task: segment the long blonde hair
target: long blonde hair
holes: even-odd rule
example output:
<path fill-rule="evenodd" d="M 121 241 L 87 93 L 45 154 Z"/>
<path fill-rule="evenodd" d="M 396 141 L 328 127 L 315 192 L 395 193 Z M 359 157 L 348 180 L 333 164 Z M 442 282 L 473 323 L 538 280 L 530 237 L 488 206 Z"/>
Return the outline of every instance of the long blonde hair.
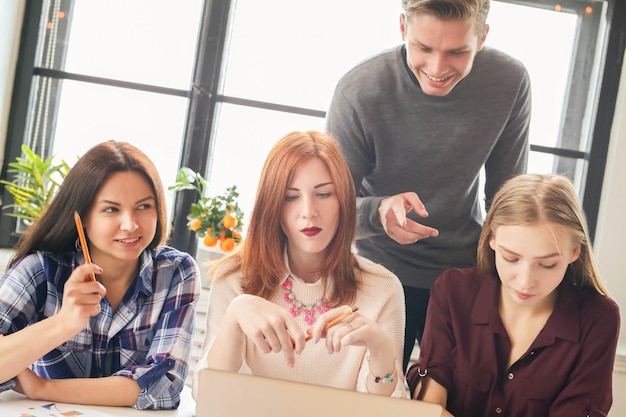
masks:
<path fill-rule="evenodd" d="M 499 226 L 508 225 L 529 225 L 545 222 L 560 226 L 572 236 L 581 246 L 580 256 L 568 268 L 565 279 L 582 288 L 592 288 L 602 295 L 609 295 L 601 279 L 591 246 L 585 217 L 572 182 L 565 176 L 553 174 L 527 174 L 515 177 L 506 182 L 496 194 L 489 210 L 478 244 L 478 266 L 486 273 L 496 275 L 495 255 L 489 244 L 492 235 Z"/>
<path fill-rule="evenodd" d="M 338 145 L 332 137 L 315 131 L 291 132 L 279 140 L 270 151 L 262 171 L 244 244 L 237 251 L 217 262 L 212 268 L 210 274 L 214 276 L 214 280 L 219 280 L 239 270 L 243 272 L 241 287 L 244 293 L 257 295 L 267 299 L 271 298 L 287 271 L 284 260 L 284 250 L 288 240 L 281 227 L 279 215 L 285 200 L 285 192 L 295 172 L 303 163 L 311 158 L 320 158 L 328 169 L 335 187 L 340 206 L 338 228 L 334 237 L 329 244 L 325 261 L 320 270 L 324 285 L 328 287 L 327 277 L 332 275 L 329 305 L 334 306 L 352 303 L 356 296 L 358 281 L 354 270 L 359 266 L 351 250 L 356 234 L 356 191 L 348 166 Z"/>

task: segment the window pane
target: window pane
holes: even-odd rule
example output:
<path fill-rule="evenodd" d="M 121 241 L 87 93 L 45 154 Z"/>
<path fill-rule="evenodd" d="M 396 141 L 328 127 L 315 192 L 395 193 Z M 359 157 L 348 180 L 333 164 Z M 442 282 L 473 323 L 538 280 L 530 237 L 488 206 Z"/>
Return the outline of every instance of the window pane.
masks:
<path fill-rule="evenodd" d="M 67 47 L 67 54 L 65 62 L 60 59 L 55 62 L 45 62 L 55 54 L 44 53 L 40 66 L 94 76 L 188 90 L 190 84 L 194 63 L 199 24 L 202 13 L 203 0 L 179 0 L 174 3 L 168 0 L 89 0 L 87 1 L 73 1 L 71 7 L 71 16 L 64 16 L 71 26 L 67 40 L 58 38 L 56 48 Z M 54 32 L 48 36 L 54 37 Z"/>
<path fill-rule="evenodd" d="M 552 154 L 545 153 L 539 152 L 530 152 L 529 156 L 528 171 L 530 173 L 551 173 L 554 165 L 558 157 Z"/>
<path fill-rule="evenodd" d="M 522 61 L 530 74 L 532 87 L 532 115 L 530 133 L 531 143 L 544 146 L 558 147 L 567 86 L 571 71 L 572 55 L 576 44 L 577 18 L 575 14 L 498 2 L 492 2 L 488 20 L 490 28 L 485 44 L 501 50 Z"/>
<path fill-rule="evenodd" d="M 356 0 L 338 2 L 323 0 L 303 6 L 284 0 L 257 1 L 253 0 L 238 0 L 233 23 L 224 81 L 224 95 L 323 110 L 327 108 L 335 84 L 342 75 L 360 61 L 386 48 L 398 45 L 401 41 L 398 22 L 400 10 L 399 3 L 382 2 L 375 6 L 365 8 Z M 504 1 L 492 2 L 489 18 L 490 30 L 486 45 L 500 49 L 524 62 L 531 77 L 533 100 L 533 112 L 530 131 L 530 143 L 552 147 L 560 147 L 561 123 L 567 105 L 566 98 L 579 28 L 578 18 L 575 14 L 507 3 Z M 255 132 L 234 133 L 246 128 L 239 122 L 224 123 L 220 118 L 220 136 L 217 140 L 210 183 L 220 188 L 219 193 L 230 184 L 217 181 L 224 176 L 228 159 L 223 155 L 233 155 L 240 151 L 226 146 L 236 147 L 242 152 L 249 152 L 250 160 L 245 163 L 258 174 L 262 161 L 255 161 L 255 156 L 267 154 L 254 148 L 247 148 L 240 138 L 255 137 Z M 529 165 L 530 172 L 552 172 L 558 169 L 558 163 L 566 159 L 547 154 L 531 151 Z M 281 9 L 292 10 L 294 15 L 307 16 L 301 19 L 285 19 L 281 13 L 270 13 Z M 256 186 L 256 176 L 253 185 L 242 187 L 242 194 L 254 193 Z M 287 131 L 280 130 L 268 137 L 275 141 Z M 581 176 L 585 161 L 576 165 L 578 172 L 574 175 Z M 268 112 L 240 108 L 253 114 Z M 358 19 L 354 17 L 354 10 L 360 11 Z M 251 177 L 242 176 L 240 181 L 245 181 Z M 322 31 L 319 22 L 325 22 Z M 226 117 L 227 112 L 223 111 L 221 117 Z M 296 125 L 295 130 L 304 128 Z"/>
<path fill-rule="evenodd" d="M 225 76 L 224 95 L 326 111 L 336 83 L 340 77 L 358 62 L 382 49 L 399 44 L 401 40 L 399 25 L 400 1 L 369 2 L 366 7 L 361 0 L 319 0 L 312 2 L 295 2 L 291 0 L 237 0 Z"/>
<path fill-rule="evenodd" d="M 220 106 L 220 118 L 209 175 L 207 179 L 209 183 L 208 191 L 210 195 L 222 194 L 229 186 L 236 185 L 240 194 L 239 203 L 245 215 L 244 219 L 244 230 L 253 205 L 260 174 L 267 155 L 272 146 L 282 137 L 291 131 L 314 130 L 322 131 L 324 127 L 324 120 L 320 118 L 252 108 L 227 104 Z"/>
<path fill-rule="evenodd" d="M 148 155 L 157 167 L 165 188 L 175 182 L 184 130 L 188 100 L 184 98 L 71 81 L 65 80 L 63 84 L 58 107 L 58 118 L 54 135 L 53 154 L 72 165 L 80 155 L 97 143 L 111 139 L 132 143 Z M 167 199 L 170 208 L 172 198 Z"/>
<path fill-rule="evenodd" d="M 576 159 L 539 152 L 530 152 L 529 159 L 528 173 L 548 173 L 555 172 L 553 168 L 560 163 L 565 165 L 574 167 L 571 170 L 566 172 L 560 171 L 557 173 L 567 176 L 572 180 L 577 191 L 582 198 L 582 194 L 584 181 L 583 175 L 585 172 L 587 161 L 583 159 Z"/>

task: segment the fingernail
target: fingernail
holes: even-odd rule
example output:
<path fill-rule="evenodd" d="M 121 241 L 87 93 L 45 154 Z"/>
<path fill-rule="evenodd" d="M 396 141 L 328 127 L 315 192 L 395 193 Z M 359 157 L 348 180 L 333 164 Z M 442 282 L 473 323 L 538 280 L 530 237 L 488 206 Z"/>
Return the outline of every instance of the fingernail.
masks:
<path fill-rule="evenodd" d="M 315 344 L 318 342 L 318 339 L 314 337 L 312 340 L 312 343 Z"/>
<path fill-rule="evenodd" d="M 326 352 L 330 355 L 334 354 L 333 353 L 333 352 L 329 350 Z"/>
<path fill-rule="evenodd" d="M 98 271 L 101 273 L 103 272 L 103 269 L 101 267 L 97 266 Z"/>
<path fill-rule="evenodd" d="M 290 368 L 294 368 L 295 367 L 295 363 L 289 363 L 288 366 Z"/>

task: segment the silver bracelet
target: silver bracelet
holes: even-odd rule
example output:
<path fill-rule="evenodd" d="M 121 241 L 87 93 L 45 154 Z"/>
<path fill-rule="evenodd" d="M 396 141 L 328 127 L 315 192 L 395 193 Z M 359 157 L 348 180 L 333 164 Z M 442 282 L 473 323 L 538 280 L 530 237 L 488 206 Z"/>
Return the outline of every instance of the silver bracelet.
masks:
<path fill-rule="evenodd" d="M 372 372 L 370 367 L 369 371 L 375 383 L 380 383 L 385 384 L 389 383 L 394 382 L 393 374 L 395 374 L 396 370 L 396 361 L 394 357 L 394 368 L 392 372 L 388 374 L 384 377 L 375 376 Z M 369 367 L 369 360 L 370 360 L 369 356 L 367 356 L 368 365 Z"/>

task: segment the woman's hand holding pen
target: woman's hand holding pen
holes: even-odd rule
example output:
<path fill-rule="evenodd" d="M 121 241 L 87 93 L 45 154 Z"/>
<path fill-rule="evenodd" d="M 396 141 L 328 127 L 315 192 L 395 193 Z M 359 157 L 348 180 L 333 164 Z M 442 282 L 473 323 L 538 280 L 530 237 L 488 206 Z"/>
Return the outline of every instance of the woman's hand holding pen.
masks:
<path fill-rule="evenodd" d="M 311 330 L 311 335 L 315 344 L 323 338 L 328 352 L 332 353 L 341 351 L 342 346 L 348 345 L 365 346 L 372 352 L 377 352 L 382 348 L 388 338 L 382 329 L 377 323 L 362 315 L 358 312 L 358 308 L 353 309 L 349 306 L 342 306 L 331 309 L 319 317 Z M 352 313 L 347 315 L 334 325 L 333 321 L 337 318 L 341 317 L 343 313 L 353 311 Z M 329 328 L 327 324 L 333 324 Z"/>
<path fill-rule="evenodd" d="M 100 311 L 100 302 L 106 293 L 105 287 L 97 281 L 92 281 L 90 274 L 94 273 L 97 274 L 102 272 L 101 268 L 93 264 L 85 264 L 77 267 L 70 276 L 64 286 L 63 295 L 63 300 L 60 312 L 58 314 L 67 319 L 60 322 L 69 327 L 69 331 L 75 334 L 85 328 L 88 323 L 90 317 L 97 315 Z"/>
<path fill-rule="evenodd" d="M 98 281 L 92 281 L 90 273 L 99 274 L 101 270 L 98 266 L 91 264 L 76 267 L 64 285 L 63 292 L 63 298 L 59 312 L 51 316 L 11 334 L 4 336 L 0 349 L 0 381 L 5 381 L 17 376 L 20 384 L 20 389 L 33 395 L 38 389 L 40 380 L 27 371 L 27 367 L 41 357 L 68 340 L 86 327 L 90 316 L 100 313 L 100 300 L 107 294 L 105 289 Z"/>
<path fill-rule="evenodd" d="M 319 317 L 312 330 L 312 334 L 314 342 L 324 338 L 325 346 L 329 354 L 340 352 L 343 346 L 365 346 L 368 351 L 368 365 L 370 369 L 370 374 L 383 377 L 391 374 L 395 381 L 398 377 L 397 366 L 392 340 L 376 322 L 362 315 L 354 309 L 353 313 L 345 315 L 340 321 L 328 328 L 328 323 L 333 323 L 336 318 L 341 317 L 343 313 L 351 311 L 349 306 L 342 306 L 330 310 Z M 375 382 L 373 376 L 367 380 L 369 392 L 387 395 L 394 391 L 396 384 L 380 384 Z"/>

